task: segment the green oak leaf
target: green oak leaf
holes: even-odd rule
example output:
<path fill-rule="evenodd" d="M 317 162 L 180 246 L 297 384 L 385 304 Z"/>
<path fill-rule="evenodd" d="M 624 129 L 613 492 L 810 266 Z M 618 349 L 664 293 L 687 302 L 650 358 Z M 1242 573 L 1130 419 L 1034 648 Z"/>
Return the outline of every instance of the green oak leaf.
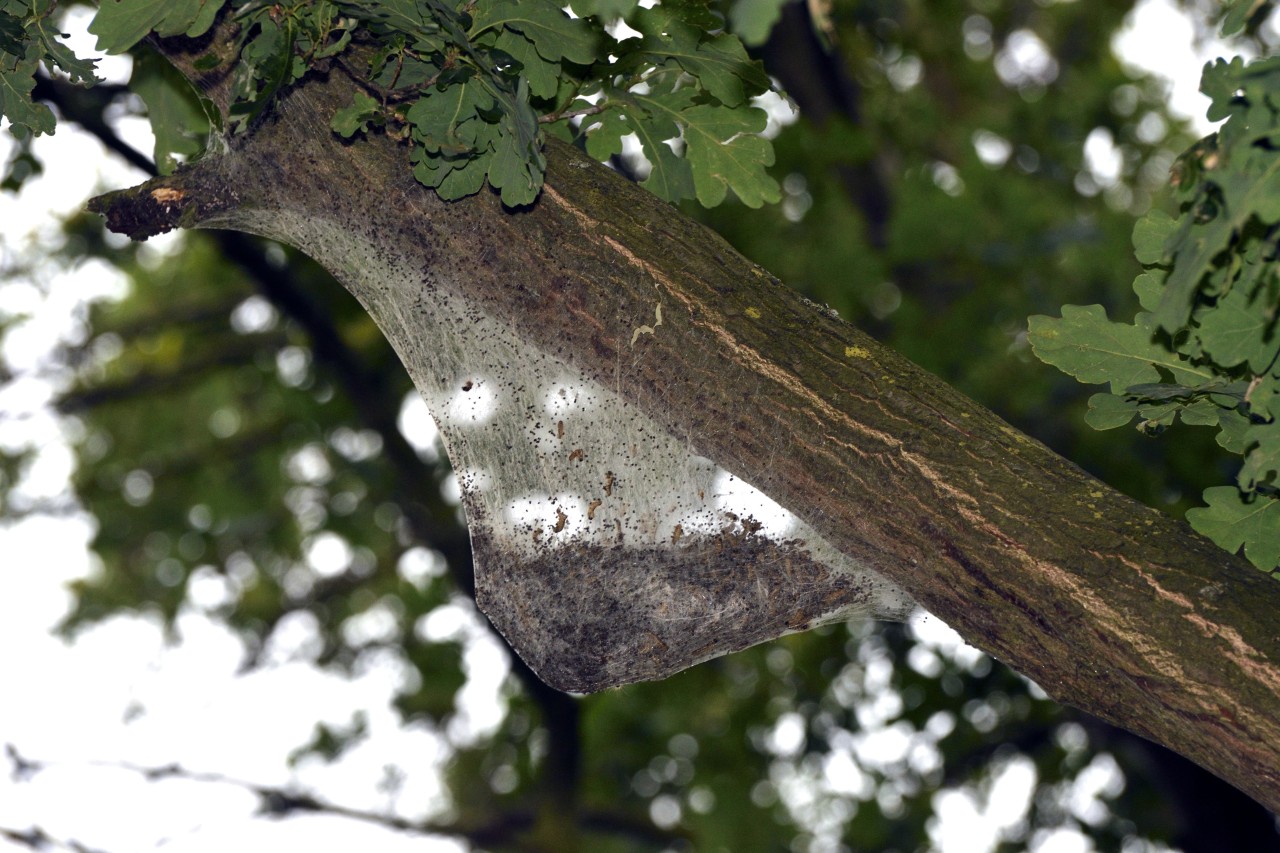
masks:
<path fill-rule="evenodd" d="M 650 165 L 650 172 L 640 184 L 644 188 L 664 199 L 673 203 L 695 196 L 696 190 L 691 166 L 688 160 L 676 154 L 671 147 L 651 133 L 652 125 L 646 122 L 638 124 L 636 131 Z"/>
<path fill-rule="evenodd" d="M 512 30 L 503 29 L 498 35 L 494 47 L 507 53 L 522 64 L 522 74 L 528 81 L 530 91 L 533 96 L 546 99 L 554 98 L 559 88 L 561 69 L 560 62 L 544 60 L 532 42 L 526 37 Z"/>
<path fill-rule="evenodd" d="M 92 86 L 97 81 L 96 72 L 96 60 L 77 57 L 67 46 L 52 37 L 42 41 L 45 51 L 45 59 L 68 75 L 71 82 L 86 86 Z"/>
<path fill-rule="evenodd" d="M 1253 0 L 1230 0 L 1222 4 L 1227 10 L 1221 21 L 1220 33 L 1223 37 L 1234 35 L 1244 28 L 1250 17 L 1259 10 L 1260 4 Z"/>
<path fill-rule="evenodd" d="M 371 122 L 380 117 L 381 113 L 381 105 L 378 100 L 361 91 L 357 91 L 354 95 L 350 106 L 336 110 L 331 120 L 331 128 L 345 138 L 349 138 L 360 132 L 365 132 Z"/>
<path fill-rule="evenodd" d="M 679 138 L 681 131 L 680 120 L 685 109 L 692 105 L 694 93 L 691 89 L 683 89 L 657 96 L 630 95 L 629 99 L 639 108 L 634 114 L 628 113 L 630 124 L 641 144 L 643 152 L 650 165 L 650 173 L 640 185 L 667 201 L 676 202 L 696 195 L 691 164 L 686 158 L 679 156 L 666 140 Z"/>
<path fill-rule="evenodd" d="M 715 31 L 723 26 L 723 19 L 707 0 L 667 0 L 646 10 L 647 13 L 660 13 L 663 20 L 680 22 L 696 30 L 707 32 Z"/>
<path fill-rule="evenodd" d="M 463 167 L 455 167 L 444 176 L 436 186 L 438 192 L 445 201 L 453 200 L 475 194 L 483 187 L 487 173 L 488 162 L 491 155 L 486 154 L 480 157 L 474 158 Z"/>
<path fill-rule="evenodd" d="M 722 107 L 699 105 L 683 112 L 687 157 L 691 166 L 698 200 L 706 207 L 714 207 L 722 202 L 728 189 L 732 189 L 742 202 L 752 208 L 779 201 L 781 196 L 780 185 L 766 173 L 766 167 L 774 163 L 772 143 L 757 134 L 764 129 L 768 119 L 764 111 L 756 108 L 729 110 Z"/>
<path fill-rule="evenodd" d="M 53 133 L 55 128 L 55 116 L 47 105 L 34 103 L 30 97 L 35 84 L 34 77 L 39 62 L 35 59 L 25 59 L 8 54 L 0 54 L 0 115 L 8 119 L 13 125 L 27 128 L 35 134 Z"/>
<path fill-rule="evenodd" d="M 1219 423 L 1222 413 L 1229 410 L 1217 404 L 1210 397 L 1203 397 L 1192 402 L 1181 410 L 1180 416 L 1184 424 L 1195 426 L 1215 426 Z"/>
<path fill-rule="evenodd" d="M 754 47 L 761 45 L 766 41 L 773 27 L 781 17 L 781 8 L 788 0 L 736 0 L 729 9 L 728 18 L 732 31 L 741 38 L 746 45 Z"/>
<path fill-rule="evenodd" d="M 722 33 L 698 45 L 696 52 L 692 55 L 675 55 L 675 59 L 684 69 L 698 78 L 702 87 L 727 106 L 733 107 L 744 103 L 748 97 L 763 93 L 769 89 L 770 82 L 760 65 L 749 58 L 741 41 L 735 36 L 726 33 Z"/>
<path fill-rule="evenodd" d="M 1252 425 L 1245 433 L 1244 442 L 1248 448 L 1243 465 L 1237 477 L 1237 484 L 1244 492 L 1252 491 L 1260 484 L 1276 481 L 1275 475 L 1280 472 L 1280 397 L 1272 397 L 1266 411 L 1273 417 L 1270 422 Z"/>
<path fill-rule="evenodd" d="M 413 126 L 416 137 L 429 151 L 455 155 L 475 150 L 479 125 L 483 123 L 478 112 L 492 109 L 493 100 L 482 81 L 474 78 L 447 87 L 442 91 L 431 91 L 420 98 L 407 110 L 406 119 Z"/>
<path fill-rule="evenodd" d="M 759 64 L 749 59 L 740 40 L 735 36 L 724 33 L 706 40 L 704 31 L 675 17 L 675 12 L 664 5 L 647 9 L 637 16 L 635 25 L 644 36 L 641 46 L 655 60 L 660 63 L 672 60 L 682 69 L 697 78 L 701 87 L 727 107 L 735 107 L 745 103 L 747 98 L 768 90 L 771 83 Z"/>
<path fill-rule="evenodd" d="M 520 32 L 532 43 L 541 57 L 549 61 L 569 60 L 587 66 L 596 60 L 599 37 L 582 18 L 570 18 L 554 0 L 496 0 L 477 7 L 470 35 L 472 39 L 489 29 L 503 27 Z"/>
<path fill-rule="evenodd" d="M 476 193 L 483 187 L 491 155 L 488 151 L 476 156 L 451 159 L 428 154 L 420 147 L 415 147 L 410 157 L 414 164 L 414 177 L 424 185 L 435 189 L 443 200 L 455 200 Z"/>
<path fill-rule="evenodd" d="M 1220 413 L 1218 423 L 1220 430 L 1215 440 L 1217 444 L 1229 452 L 1243 455 L 1248 445 L 1246 437 L 1252 425 L 1251 419 L 1239 412 L 1225 409 Z"/>
<path fill-rule="evenodd" d="M 7 53 L 13 56 L 23 56 L 25 52 L 25 44 L 28 40 L 24 23 L 22 19 L 6 11 L 0 11 L 0 52 Z"/>
<path fill-rule="evenodd" d="M 96 60 L 80 58 L 60 40 L 64 35 L 52 26 L 53 18 L 49 15 L 51 3 L 37 4 L 25 28 L 20 19 L 8 14 L 0 14 L 0 49 L 13 55 L 31 58 L 33 47 L 38 45 L 41 59 L 65 72 L 73 83 L 91 87 L 97 80 L 95 72 Z"/>
<path fill-rule="evenodd" d="M 1255 373 L 1264 370 L 1275 352 L 1275 344 L 1267 341 L 1267 333 L 1273 323 L 1267 313 L 1250 305 L 1247 296 L 1237 288 L 1230 291 L 1200 317 L 1196 332 L 1203 350 L 1221 367 L 1230 368 L 1248 361 Z"/>
<path fill-rule="evenodd" d="M 1142 431 L 1151 434 L 1170 426 L 1174 423 L 1177 414 L 1181 407 L 1180 403 L 1174 402 L 1155 405 L 1142 406 L 1139 410 L 1139 416 L 1143 419 L 1138 426 Z"/>
<path fill-rule="evenodd" d="M 1135 223 L 1132 236 L 1132 240 L 1137 260 L 1144 265 L 1160 264 L 1166 260 L 1166 244 L 1176 227 L 1176 220 L 1160 209 L 1153 209 Z"/>
<path fill-rule="evenodd" d="M 1093 429 L 1101 431 L 1117 428 L 1130 423 L 1138 412 L 1139 403 L 1120 396 L 1107 393 L 1099 393 L 1091 396 L 1088 402 L 1089 409 L 1085 416 L 1085 420 Z"/>
<path fill-rule="evenodd" d="M 1138 275 L 1131 287 L 1138 297 L 1140 305 L 1149 313 L 1157 309 L 1164 288 L 1164 271 L 1148 271 Z"/>
<path fill-rule="evenodd" d="M 1245 67 L 1244 57 L 1236 56 L 1230 62 L 1220 58 L 1205 65 L 1201 76 L 1200 91 L 1211 99 L 1211 104 L 1207 112 L 1207 118 L 1211 121 L 1218 121 L 1229 117 L 1238 104 L 1236 95 L 1240 88 L 1239 79 Z"/>
<path fill-rule="evenodd" d="M 1209 179 L 1215 190 L 1202 193 L 1198 205 L 1212 205 L 1214 213 L 1201 215 L 1197 204 L 1185 213 L 1175 237 L 1177 246 L 1160 305 L 1155 314 L 1156 323 L 1175 335 L 1186 323 L 1192 311 L 1194 299 L 1203 279 L 1215 272 L 1219 255 L 1230 246 L 1252 217 L 1257 216 L 1268 224 L 1280 218 L 1280 155 L 1249 144 L 1226 153 L 1243 155 L 1219 165 Z M 1263 127 L 1249 128 L 1250 136 L 1260 134 L 1276 125 L 1274 117 Z"/>
<path fill-rule="evenodd" d="M 535 200 L 542 185 L 543 175 L 537 164 L 529 161 L 514 135 L 504 134 L 496 145 L 488 171 L 488 178 L 491 185 L 500 190 L 503 204 L 509 207 L 516 207 L 531 203 Z"/>
<path fill-rule="evenodd" d="M 393 37 L 383 50 L 380 50 L 370 62 L 370 72 L 373 76 L 373 82 L 383 88 L 396 90 L 410 88 L 415 89 L 428 85 L 428 81 L 438 77 L 440 70 L 437 64 L 412 56 L 406 49 L 403 38 Z"/>
<path fill-rule="evenodd" d="M 152 31 L 163 37 L 184 34 L 194 38 L 207 31 L 226 0 L 103 0 L 88 32 L 98 37 L 97 48 L 111 54 L 124 53 Z"/>
<path fill-rule="evenodd" d="M 259 26 L 258 32 L 241 50 L 242 61 L 236 72 L 239 76 L 233 87 L 235 98 L 231 110 L 237 121 L 247 126 L 263 112 L 278 90 L 305 73 L 306 67 L 301 57 L 295 56 L 293 50 L 296 34 L 293 19 L 287 17 L 279 24 L 263 13 L 256 22 Z"/>
<path fill-rule="evenodd" d="M 1171 333 L 1175 333 L 1185 326 L 1192 310 L 1193 299 L 1203 277 L 1214 269 L 1212 261 L 1225 247 L 1233 232 L 1233 226 L 1222 214 L 1210 221 L 1199 223 L 1193 228 L 1191 217 L 1184 215 L 1172 260 L 1172 267 L 1166 279 L 1160 303 L 1153 315 L 1156 323 Z"/>
<path fill-rule="evenodd" d="M 638 0 L 570 0 L 569 5 L 575 15 L 581 18 L 592 16 L 604 21 L 613 21 L 619 19 L 628 20 L 638 6 Z"/>
<path fill-rule="evenodd" d="M 1111 322 L 1101 305 L 1063 306 L 1061 319 L 1040 315 L 1029 318 L 1029 339 L 1036 356 L 1086 383 L 1110 383 L 1113 394 L 1121 394 L 1132 385 L 1151 384 L 1161 381 L 1160 368 L 1168 371 L 1177 383 L 1190 386 L 1199 386 L 1216 379 L 1216 374 L 1206 368 L 1195 366 L 1153 341 L 1152 330 L 1144 325 L 1129 325 Z"/>
<path fill-rule="evenodd" d="M 495 99 L 497 111 L 501 115 L 504 134 L 511 133 L 516 138 L 518 149 L 526 152 L 530 158 L 541 158 L 541 149 L 539 116 L 530 103 L 528 80 L 522 77 L 517 82 L 516 92 L 512 93 L 505 85 L 489 86 L 488 91 Z"/>
<path fill-rule="evenodd" d="M 1250 499 L 1233 486 L 1220 486 L 1207 489 L 1202 494 L 1206 507 L 1189 509 L 1185 517 L 1194 529 L 1228 552 L 1237 553 L 1243 546 L 1246 557 L 1258 568 L 1270 572 L 1280 564 L 1280 500 L 1264 495 L 1255 495 Z"/>
<path fill-rule="evenodd" d="M 611 107 L 603 112 L 589 119 L 584 122 L 586 151 L 590 157 L 602 162 L 621 153 L 623 147 L 622 138 L 634 131 L 622 107 Z"/>
<path fill-rule="evenodd" d="M 333 0 L 337 6 L 353 12 L 374 24 L 374 29 L 406 34 L 413 48 L 420 51 L 444 51 L 448 44 L 438 36 L 441 26 L 432 15 L 430 7 L 418 0 Z"/>
<path fill-rule="evenodd" d="M 208 120 L 191 85 L 164 58 L 149 50 L 142 53 L 136 60 L 130 86 L 146 105 L 154 136 L 154 158 L 160 174 L 171 174 L 179 164 L 178 155 L 191 160 L 203 152 L 207 135 L 210 129 Z"/>
<path fill-rule="evenodd" d="M 1257 378 L 1251 385 L 1248 402 L 1251 415 L 1257 417 L 1269 411 L 1272 402 L 1280 393 L 1280 380 L 1275 376 L 1269 373 Z"/>
<path fill-rule="evenodd" d="M 1172 400 L 1186 400 L 1192 398 L 1199 389 L 1175 384 L 1157 383 L 1149 384 L 1136 384 L 1125 389 L 1125 396 L 1145 402 L 1166 402 Z"/>

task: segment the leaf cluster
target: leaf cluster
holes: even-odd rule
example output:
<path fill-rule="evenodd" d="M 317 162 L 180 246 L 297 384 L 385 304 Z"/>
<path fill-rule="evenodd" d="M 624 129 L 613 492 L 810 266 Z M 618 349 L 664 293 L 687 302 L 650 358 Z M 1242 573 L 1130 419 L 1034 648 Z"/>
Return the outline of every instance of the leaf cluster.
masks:
<path fill-rule="evenodd" d="M 1276 260 L 1280 245 L 1280 57 L 1247 63 L 1238 57 L 1207 64 L 1200 89 L 1213 100 L 1207 117 L 1224 122 L 1219 131 L 1186 151 L 1174 166 L 1171 180 L 1178 205 L 1176 217 L 1155 209 L 1135 225 L 1133 240 L 1136 256 L 1145 268 L 1132 285 L 1142 309 L 1129 324 L 1110 321 L 1101 305 L 1063 307 L 1061 318 L 1031 317 L 1029 338 L 1038 357 L 1087 383 L 1108 383 L 1111 391 L 1092 396 L 1086 422 L 1098 429 L 1112 429 L 1138 419 L 1140 431 L 1157 434 L 1180 418 L 1186 424 L 1218 427 L 1217 444 L 1243 459 L 1234 485 L 1213 486 L 1203 493 L 1207 506 L 1187 512 L 1191 525 L 1232 553 L 1242 548 L 1253 564 L 1268 572 L 1280 567 L 1280 338 L 1276 326 L 1279 289 Z"/>
<path fill-rule="evenodd" d="M 348 54 L 353 39 L 374 46 L 372 62 L 353 61 L 368 87 L 330 118 L 332 129 L 346 138 L 381 129 L 409 142 L 414 176 L 448 200 L 477 193 L 487 181 L 510 207 L 531 203 L 540 191 L 545 174 L 544 129 L 583 145 L 595 157 L 607 159 L 622 152 L 624 136 L 634 135 L 652 167 L 643 185 L 671 202 L 695 197 L 705 206 L 719 205 L 730 192 L 752 207 L 780 199 L 780 187 L 765 171 L 774 162 L 771 144 L 761 136 L 767 116 L 750 101 L 770 89 L 770 81 L 736 36 L 724 31 L 725 20 L 704 3 L 685 0 L 642 9 L 635 0 L 577 0 L 570 15 L 554 0 L 322 0 L 312 3 L 264 4 L 239 0 L 121 0 L 102 5 L 89 29 L 107 53 L 133 52 L 147 35 L 196 37 L 206 33 L 226 6 L 237 25 L 229 131 L 244 131 L 265 111 L 275 94 L 321 62 Z M 53 113 L 31 102 L 32 76 L 39 61 L 53 62 L 84 82 L 92 82 L 92 64 L 79 60 L 46 32 L 52 1 L 2 0 L 0 23 L 0 113 L 40 133 L 53 130 Z M 142 78 L 155 84 L 144 95 L 157 134 L 157 161 L 165 172 L 200 150 L 191 133 L 209 126 L 187 91 L 179 105 L 173 87 L 152 68 Z M 771 9 L 734 11 L 745 27 L 757 29 Z M 212 67 L 225 61 L 212 53 L 195 64 Z"/>
<path fill-rule="evenodd" d="M 54 0 L 0 0 L 0 116 L 10 119 L 13 132 L 18 135 L 53 133 L 56 118 L 48 106 L 34 102 L 31 97 L 37 71 L 42 64 L 65 73 L 75 84 L 90 85 L 97 81 L 94 61 L 79 58 L 59 39 L 63 36 L 56 28 L 52 17 L 57 4 Z"/>
<path fill-rule="evenodd" d="M 719 23 L 705 8 L 692 3 L 633 9 L 627 21 L 641 36 L 616 43 L 612 50 L 617 59 L 599 68 L 595 83 L 583 87 L 570 110 L 585 115 L 577 130 L 591 156 L 603 160 L 621 153 L 625 136 L 635 134 L 652 169 L 642 185 L 671 202 L 696 197 L 706 208 L 721 204 L 730 188 L 751 208 L 780 199 L 780 188 L 764 169 L 774 162 L 771 144 L 758 135 L 765 128 L 766 114 L 748 102 L 769 89 L 769 80 L 757 65 L 749 61 L 738 37 L 723 32 L 712 36 Z M 582 2 L 584 13 L 595 4 Z"/>
<path fill-rule="evenodd" d="M 380 46 L 367 72 L 377 98 L 358 92 L 350 105 L 333 116 L 333 129 L 348 137 L 380 124 L 411 140 L 414 175 L 426 186 L 434 187 L 444 199 L 456 199 L 479 191 L 486 179 L 500 194 L 505 205 L 516 206 L 531 203 L 540 191 L 545 170 L 538 108 L 555 97 L 562 62 L 591 62 L 603 33 L 597 25 L 567 16 L 550 0 L 514 0 L 457 6 L 439 0 L 387 3 L 363 1 L 343 4 L 344 8 L 362 16 Z"/>
<path fill-rule="evenodd" d="M 348 4 L 368 16 L 382 47 L 368 73 L 381 97 L 361 93 L 334 117 L 333 129 L 347 137 L 376 125 L 402 126 L 414 143 L 414 175 L 448 200 L 477 192 L 487 178 L 510 207 L 536 199 L 543 178 L 542 129 L 582 143 L 591 155 L 604 161 L 623 152 L 623 137 L 634 134 L 652 168 L 643 185 L 671 202 L 694 197 L 709 207 L 722 202 L 730 190 L 751 207 L 779 199 L 779 187 L 764 171 L 774 161 L 770 144 L 758 135 L 765 128 L 765 112 L 750 105 L 750 99 L 769 90 L 769 80 L 735 36 L 722 32 L 723 22 L 700 3 L 671 3 L 645 9 L 632 2 L 582 1 L 571 5 L 576 17 L 569 17 L 553 0 L 495 0 L 455 8 L 438 0 L 392 7 L 387 3 Z M 623 20 L 639 36 L 620 39 L 611 34 Z"/>
<path fill-rule="evenodd" d="M 238 26 L 234 48 L 239 60 L 233 71 L 230 117 L 234 128 L 243 129 L 261 114 L 279 89 L 299 79 L 313 63 L 337 54 L 350 43 L 352 22 L 340 17 L 338 7 L 332 2 L 274 5 L 235 0 L 232 15 Z M 199 37 L 210 30 L 228 0 L 183 0 L 179 2 L 157 2 L 150 0 L 102 4 L 88 31 L 97 36 L 99 49 L 115 54 L 131 51 L 148 35 Z M 158 116 L 154 109 L 150 113 L 158 137 L 174 133 L 174 125 L 185 118 L 163 110 Z M 221 61 L 212 54 L 196 61 L 197 68 L 216 66 Z"/>

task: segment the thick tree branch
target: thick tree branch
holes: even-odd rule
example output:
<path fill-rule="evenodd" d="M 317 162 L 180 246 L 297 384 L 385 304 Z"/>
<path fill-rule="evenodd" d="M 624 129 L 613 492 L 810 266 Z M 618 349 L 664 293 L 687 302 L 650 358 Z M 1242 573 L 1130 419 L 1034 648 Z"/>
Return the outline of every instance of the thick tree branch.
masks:
<path fill-rule="evenodd" d="M 402 147 L 380 137 L 343 145 L 328 129 L 329 115 L 350 100 L 351 83 L 336 73 L 307 81 L 281 98 L 274 115 L 227 153 L 174 176 L 95 201 L 114 228 L 137 237 L 175 226 L 227 227 L 262 232 L 293 242 L 322 260 L 368 307 L 417 379 L 424 379 L 420 334 L 427 299 L 457 299 L 508 328 L 536 351 L 553 353 L 655 419 L 677 440 L 752 483 L 806 521 L 848 557 L 889 577 L 970 641 L 1034 679 L 1053 696 L 1165 744 L 1218 773 L 1273 809 L 1280 809 L 1280 637 L 1274 626 L 1280 586 L 1176 522 L 1115 492 L 896 354 L 787 289 L 708 231 L 565 145 L 548 144 L 548 182 L 537 204 L 513 214 L 487 192 L 448 205 L 412 181 Z M 636 330 L 653 320 L 655 300 L 665 307 L 662 327 L 636 345 Z M 370 263 L 421 277 L 379 277 Z"/>

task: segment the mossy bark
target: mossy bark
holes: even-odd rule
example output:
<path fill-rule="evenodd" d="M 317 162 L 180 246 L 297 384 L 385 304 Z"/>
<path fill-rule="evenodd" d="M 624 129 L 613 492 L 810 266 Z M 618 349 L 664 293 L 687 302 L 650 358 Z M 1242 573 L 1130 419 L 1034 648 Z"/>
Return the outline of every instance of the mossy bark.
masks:
<path fill-rule="evenodd" d="M 697 452 L 744 477 L 800 517 L 850 557 L 885 574 L 968 640 L 1031 678 L 1054 697 L 1168 746 L 1219 774 L 1275 811 L 1280 805 L 1280 585 L 1175 521 L 1110 489 L 932 376 L 779 283 L 705 228 L 565 144 L 549 142 L 547 183 L 539 199 L 525 210 L 505 210 L 491 191 L 448 204 L 413 181 L 404 147 L 380 136 L 345 143 L 328 130 L 329 117 L 350 100 L 354 83 L 337 67 L 312 76 L 280 98 L 272 113 L 223 153 L 174 175 L 94 202 L 113 227 L 137 237 L 179 226 L 224 227 L 265 233 L 306 247 L 308 222 L 341 222 L 374 250 L 370 262 L 420 270 L 436 285 L 464 295 L 539 349 L 556 355 L 616 390 Z M 370 310 L 412 372 L 423 341 L 412 326 L 412 313 L 364 270 L 331 269 Z"/>

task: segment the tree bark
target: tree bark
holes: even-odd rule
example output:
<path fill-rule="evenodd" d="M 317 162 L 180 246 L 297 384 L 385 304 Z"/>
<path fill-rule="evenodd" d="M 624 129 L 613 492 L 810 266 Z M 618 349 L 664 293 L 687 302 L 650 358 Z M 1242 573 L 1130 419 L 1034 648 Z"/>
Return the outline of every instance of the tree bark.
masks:
<path fill-rule="evenodd" d="M 345 143 L 328 129 L 332 111 L 349 103 L 354 83 L 337 64 L 280 96 L 270 115 L 220 153 L 166 178 L 94 200 L 112 228 L 139 239 L 173 227 L 227 227 L 275 236 L 321 257 L 337 226 L 360 238 L 365 265 L 422 271 L 422 288 L 445 288 L 532 345 L 607 385 L 686 446 L 753 484 L 800 518 L 851 560 L 885 575 L 972 643 L 1033 679 L 1051 696 L 1179 751 L 1277 811 L 1280 803 L 1280 585 L 1175 521 L 1112 490 L 943 383 L 779 283 L 712 233 L 566 144 L 549 142 L 547 182 L 538 201 L 524 210 L 505 210 L 491 191 L 448 204 L 414 182 L 404 147 L 380 136 Z M 422 344 L 410 295 L 384 287 L 355 261 L 318 257 L 367 306 L 421 386 Z M 163 45 L 180 69 L 214 42 Z M 222 79 L 206 71 L 190 75 L 225 110 Z M 769 638 L 744 632 L 721 651 Z M 837 589 L 839 577 L 814 575 L 810 583 Z M 654 323 L 655 299 L 663 321 L 640 339 L 637 330 Z M 726 582 L 743 585 L 759 580 L 748 571 Z M 773 635 L 806 623 L 791 617 Z M 628 600 L 614 602 L 623 621 Z"/>

